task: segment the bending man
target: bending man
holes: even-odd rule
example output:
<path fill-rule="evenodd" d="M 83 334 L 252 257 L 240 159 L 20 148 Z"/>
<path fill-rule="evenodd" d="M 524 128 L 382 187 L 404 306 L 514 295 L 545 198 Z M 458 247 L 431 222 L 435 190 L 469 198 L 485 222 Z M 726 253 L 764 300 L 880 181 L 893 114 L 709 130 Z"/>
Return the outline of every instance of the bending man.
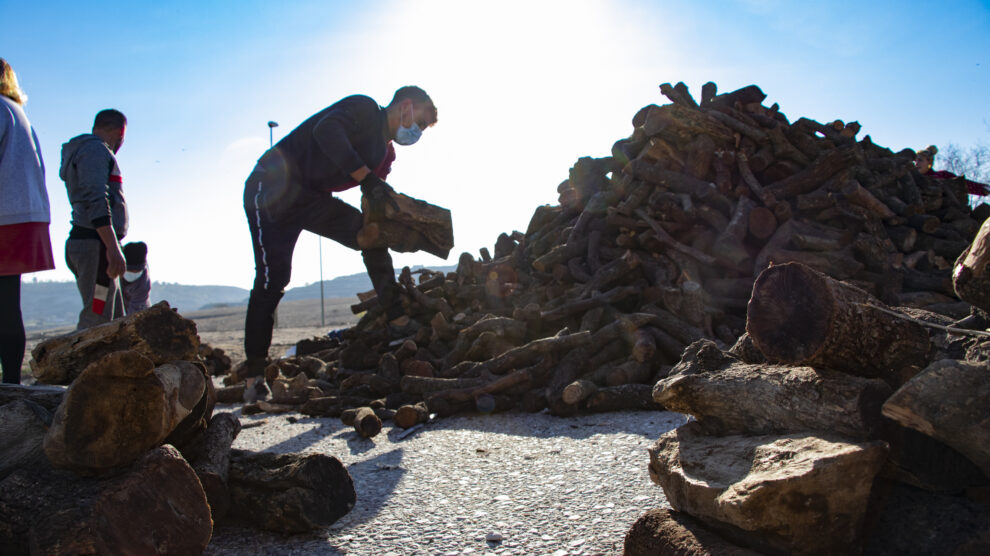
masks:
<path fill-rule="evenodd" d="M 272 337 L 274 312 L 290 279 L 293 249 L 302 230 L 307 230 L 358 251 L 357 234 L 363 224 L 362 212 L 335 197 L 333 193 L 359 186 L 369 205 L 369 210 L 383 212 L 391 188 L 385 181 L 395 156 L 392 144 L 411 145 L 418 140 L 423 130 L 437 123 L 437 111 L 430 97 L 420 87 L 406 86 L 397 90 L 388 106 L 383 107 L 370 97 L 359 95 L 346 97 L 307 119 L 262 156 L 245 184 L 244 205 L 252 238 L 255 262 L 255 277 L 248 305 L 245 327 L 245 349 L 248 380 L 244 398 L 248 401 L 267 394 L 263 374 Z M 387 249 L 362 250 L 365 266 L 390 326 L 401 326 L 407 320 L 400 302 L 392 261 Z"/>

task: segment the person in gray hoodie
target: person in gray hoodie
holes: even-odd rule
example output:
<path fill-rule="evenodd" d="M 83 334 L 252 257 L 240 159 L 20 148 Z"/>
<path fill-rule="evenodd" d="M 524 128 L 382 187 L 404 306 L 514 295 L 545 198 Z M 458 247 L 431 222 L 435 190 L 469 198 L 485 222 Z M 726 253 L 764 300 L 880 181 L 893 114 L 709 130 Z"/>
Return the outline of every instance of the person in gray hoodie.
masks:
<path fill-rule="evenodd" d="M 19 384 L 25 349 L 25 333 L 20 303 L 21 275 L 55 268 L 49 234 L 50 208 L 45 182 L 45 171 L 39 141 L 23 109 L 27 97 L 20 88 L 14 71 L 4 59 L 0 57 L 0 365 L 3 383 Z"/>
<path fill-rule="evenodd" d="M 120 243 L 127 233 L 128 217 L 121 174 L 115 155 L 123 143 L 127 121 L 122 113 L 112 108 L 99 112 L 96 116 L 91 134 L 82 134 L 63 144 L 60 177 L 65 183 L 71 207 L 71 228 L 65 249 L 66 263 L 75 276 L 83 305 L 76 329 L 82 329 L 107 322 L 124 315 L 124 306 L 118 278 L 124 274 L 126 266 Z"/>

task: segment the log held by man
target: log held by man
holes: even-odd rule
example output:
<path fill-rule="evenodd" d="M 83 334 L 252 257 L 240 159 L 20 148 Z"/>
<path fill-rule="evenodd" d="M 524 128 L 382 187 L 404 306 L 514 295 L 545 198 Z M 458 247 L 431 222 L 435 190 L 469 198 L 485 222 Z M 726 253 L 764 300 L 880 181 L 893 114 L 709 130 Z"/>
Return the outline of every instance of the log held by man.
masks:
<path fill-rule="evenodd" d="M 386 205 L 384 219 L 375 221 L 370 217 L 366 200 L 362 199 L 362 209 L 365 219 L 364 226 L 358 234 L 358 244 L 363 249 L 387 247 L 395 251 L 402 252 L 424 251 L 445 259 L 454 245 L 451 215 L 449 210 L 400 193 L 389 193 L 395 205 Z"/>

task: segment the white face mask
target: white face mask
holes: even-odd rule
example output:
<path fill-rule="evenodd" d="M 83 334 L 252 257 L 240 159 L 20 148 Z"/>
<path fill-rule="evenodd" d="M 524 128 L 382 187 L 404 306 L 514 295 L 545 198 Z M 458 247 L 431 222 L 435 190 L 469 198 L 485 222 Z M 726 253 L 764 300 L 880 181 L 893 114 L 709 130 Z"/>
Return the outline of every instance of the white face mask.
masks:
<path fill-rule="evenodd" d="M 408 127 L 404 126 L 400 123 L 396 133 L 395 142 L 400 145 L 407 146 L 416 143 L 420 138 L 422 134 L 422 130 L 414 120 L 412 125 Z"/>
<path fill-rule="evenodd" d="M 144 271 L 143 269 L 137 272 L 125 271 L 124 276 L 124 280 L 128 282 L 134 282 L 143 275 Z"/>

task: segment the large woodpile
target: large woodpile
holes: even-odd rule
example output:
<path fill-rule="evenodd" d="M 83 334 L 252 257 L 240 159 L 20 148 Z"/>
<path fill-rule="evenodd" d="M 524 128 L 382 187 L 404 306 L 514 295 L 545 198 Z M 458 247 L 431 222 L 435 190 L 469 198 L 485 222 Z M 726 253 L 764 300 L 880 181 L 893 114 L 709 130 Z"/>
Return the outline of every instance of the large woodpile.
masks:
<path fill-rule="evenodd" d="M 558 415 L 632 408 L 658 408 L 650 395 L 652 385 L 665 376 L 691 342 L 706 338 L 727 349 L 746 331 L 746 307 L 757 275 L 771 264 L 800 262 L 892 306 L 926 309 L 957 319 L 968 315 L 971 306 L 955 296 L 951 264 L 967 247 L 980 225 L 968 206 L 965 182 L 922 175 L 912 150 L 893 152 L 857 136 L 859 124 L 836 121 L 823 124 L 803 117 L 791 123 L 754 85 L 718 96 L 713 83 L 704 87 L 700 104 L 682 86 L 663 84 L 660 90 L 672 103 L 646 106 L 634 116 L 632 135 L 616 142 L 609 157 L 579 159 L 558 189 L 560 205 L 538 206 L 525 232 L 500 234 L 492 250 L 462 254 L 455 272 L 403 271 L 401 280 L 407 311 L 421 326 L 401 337 L 388 334 L 373 294 L 352 308 L 363 319 L 337 339 L 310 339 L 297 345 L 297 356 L 277 361 L 267 370 L 274 397 L 247 410 L 338 416 L 347 410 L 368 407 L 387 420 L 399 407 L 420 405 L 428 416 L 465 411 L 548 410 Z M 927 346 L 925 331 L 885 346 L 890 355 L 880 366 L 896 365 L 895 358 L 913 359 Z M 223 399 L 239 400 L 236 372 Z"/>
<path fill-rule="evenodd" d="M 230 520 L 285 534 L 329 526 L 354 506 L 355 494 L 351 478 L 338 459 L 327 455 L 284 454 L 277 457 L 230 450 L 241 424 L 232 413 L 213 414 L 217 396 L 206 367 L 197 354 L 196 326 L 163 303 L 107 325 L 47 340 L 34 349 L 36 377 L 62 383 L 69 376 L 68 387 L 0 385 L 0 553 L 7 554 L 195 554 L 204 552 L 216 521 Z"/>

